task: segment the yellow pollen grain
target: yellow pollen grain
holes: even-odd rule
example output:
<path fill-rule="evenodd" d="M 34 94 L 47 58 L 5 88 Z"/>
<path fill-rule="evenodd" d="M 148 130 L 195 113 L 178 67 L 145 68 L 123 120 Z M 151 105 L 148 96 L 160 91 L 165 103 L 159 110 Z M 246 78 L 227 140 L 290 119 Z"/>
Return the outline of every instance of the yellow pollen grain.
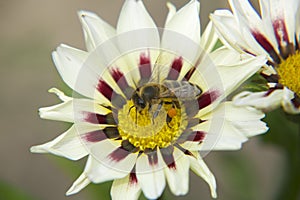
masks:
<path fill-rule="evenodd" d="M 168 146 L 175 142 L 187 126 L 187 117 L 185 112 L 183 108 L 176 108 L 176 115 L 172 117 L 171 122 L 167 123 L 166 120 L 167 114 L 167 110 L 172 108 L 172 105 L 164 104 L 157 117 L 153 118 L 153 114 L 156 109 L 155 105 L 153 110 L 149 112 L 147 107 L 140 112 L 136 112 L 135 106 L 130 110 L 133 105 L 132 101 L 130 100 L 123 107 L 118 113 L 118 129 L 122 140 L 127 140 L 141 151 L 148 149 L 155 149 L 156 147 L 163 148 Z"/>
<path fill-rule="evenodd" d="M 283 60 L 277 69 L 277 72 L 279 76 L 279 83 L 287 87 L 294 92 L 299 96 L 300 96 L 300 51 L 296 51 L 296 53 L 292 55 L 291 55 L 285 60 Z"/>

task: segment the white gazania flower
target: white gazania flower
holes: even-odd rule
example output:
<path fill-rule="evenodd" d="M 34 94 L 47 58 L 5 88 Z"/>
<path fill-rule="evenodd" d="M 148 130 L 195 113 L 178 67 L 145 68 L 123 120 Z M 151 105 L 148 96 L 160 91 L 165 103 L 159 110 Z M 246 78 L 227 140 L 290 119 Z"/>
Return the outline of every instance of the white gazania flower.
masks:
<path fill-rule="evenodd" d="M 266 55 L 268 59 L 267 65 L 262 69 L 261 74 L 268 82 L 269 89 L 264 92 L 258 92 L 254 93 L 248 92 L 243 92 L 236 96 L 234 100 L 237 105 L 249 105 L 254 106 L 265 111 L 269 111 L 282 105 L 285 111 L 291 114 L 296 114 L 300 113 L 300 48 L 299 44 L 300 40 L 300 17 L 299 0 L 260 0 L 261 17 L 247 0 L 229 0 L 233 13 L 226 10 L 216 10 L 211 16 L 212 21 L 220 34 L 223 42 L 240 52 L 246 52 L 253 55 Z"/>
<path fill-rule="evenodd" d="M 213 49 L 217 41 L 212 25 L 208 25 L 204 33 L 200 36 L 199 1 L 191 1 L 177 12 L 173 5 L 168 4 L 169 11 L 164 30 L 158 29 L 144 7 L 142 1 L 126 0 L 122 9 L 116 30 L 93 13 L 82 11 L 78 13 L 82 23 L 88 51 L 83 51 L 64 45 L 59 46 L 53 54 L 53 60 L 64 81 L 79 95 L 68 97 L 57 89 L 50 89 L 62 100 L 60 104 L 40 109 L 40 116 L 46 119 L 57 120 L 74 123 L 71 128 L 51 142 L 32 147 L 31 151 L 37 153 L 49 153 L 75 160 L 88 156 L 84 171 L 67 192 L 67 196 L 77 193 L 91 182 L 96 183 L 113 180 L 111 191 L 112 199 L 137 199 L 142 191 L 148 199 L 156 199 L 162 194 L 167 182 L 174 195 L 185 195 L 189 188 L 189 168 L 209 184 L 212 196 L 216 198 L 216 185 L 215 178 L 203 161 L 201 152 L 213 150 L 236 150 L 250 137 L 267 131 L 267 127 L 260 119 L 264 117 L 263 113 L 250 107 L 236 107 L 230 102 L 221 102 L 226 96 L 259 69 L 267 60 L 263 57 L 255 57 L 247 55 L 241 55 L 235 51 L 225 48 Z M 158 33 L 162 31 L 162 38 Z"/>

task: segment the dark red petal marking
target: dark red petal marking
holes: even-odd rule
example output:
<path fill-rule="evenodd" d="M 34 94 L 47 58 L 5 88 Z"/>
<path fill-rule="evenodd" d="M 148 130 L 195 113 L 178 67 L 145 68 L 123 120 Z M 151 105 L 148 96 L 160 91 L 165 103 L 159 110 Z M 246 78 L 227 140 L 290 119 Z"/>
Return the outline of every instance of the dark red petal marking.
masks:
<path fill-rule="evenodd" d="M 277 40 L 280 52 L 280 56 L 281 55 L 283 59 L 285 59 L 291 54 L 295 53 L 295 48 L 293 44 L 289 42 L 288 34 L 285 22 L 283 19 L 278 19 L 273 21 L 273 27 L 276 39 Z"/>
<path fill-rule="evenodd" d="M 280 63 L 280 59 L 274 48 L 265 36 L 260 33 L 261 32 L 256 31 L 252 31 L 252 34 L 257 42 L 267 51 L 276 63 Z"/>
<path fill-rule="evenodd" d="M 200 131 L 196 131 L 192 132 L 192 133 L 188 135 L 187 140 L 189 141 L 202 142 L 204 139 L 206 135 L 206 132 Z"/>
<path fill-rule="evenodd" d="M 115 68 L 116 69 L 111 69 L 111 71 L 110 72 L 113 78 L 120 88 L 125 95 L 127 99 L 130 99 L 134 91 L 135 90 L 131 87 L 129 85 L 124 75 L 119 69 Z"/>
<path fill-rule="evenodd" d="M 194 155 L 188 150 L 184 148 L 178 144 L 173 145 L 178 148 L 180 150 L 186 155 L 193 156 L 194 158 Z"/>
<path fill-rule="evenodd" d="M 90 142 L 97 142 L 107 139 L 107 138 L 103 131 L 99 130 L 97 131 L 95 131 L 84 134 L 82 138 L 87 141 Z"/>
<path fill-rule="evenodd" d="M 145 150 L 145 152 L 147 155 L 148 156 L 148 160 L 149 164 L 153 166 L 153 165 L 157 165 L 158 163 L 158 156 L 156 151 L 152 151 L 148 152 Z"/>
<path fill-rule="evenodd" d="M 199 110 L 204 108 L 208 106 L 217 99 L 220 95 L 218 91 L 208 91 L 204 93 L 198 98 L 198 104 Z"/>
<path fill-rule="evenodd" d="M 275 87 L 269 89 L 263 96 L 266 97 L 268 96 L 276 90 L 279 89 L 283 89 L 283 85 L 280 84 L 276 84 Z"/>
<path fill-rule="evenodd" d="M 131 172 L 129 176 L 129 183 L 130 185 L 134 185 L 138 183 L 138 181 L 135 170 L 135 165 Z"/>
<path fill-rule="evenodd" d="M 110 154 L 108 156 L 110 159 L 116 162 L 118 162 L 124 159 L 130 154 L 132 154 L 126 150 L 121 146 L 122 147 L 119 147 Z"/>
<path fill-rule="evenodd" d="M 102 94 L 109 100 L 111 100 L 112 95 L 113 91 L 113 90 L 105 81 L 100 79 L 98 84 L 97 86 L 97 90 Z"/>
<path fill-rule="evenodd" d="M 113 113 L 106 114 L 108 115 L 103 115 L 95 113 L 88 112 L 84 112 L 85 118 L 83 119 L 87 122 L 94 124 L 108 124 L 115 125 L 116 123 L 112 114 Z"/>
<path fill-rule="evenodd" d="M 185 143 L 183 142 L 187 141 L 202 142 L 204 140 L 205 136 L 207 133 L 203 131 L 194 131 L 190 129 L 188 129 L 184 131 L 178 139 L 177 142 L 180 143 Z"/>
<path fill-rule="evenodd" d="M 288 44 L 289 42 L 288 35 L 285 23 L 283 19 L 277 19 L 272 22 L 273 24 L 273 28 L 275 35 L 277 41 L 279 46 L 281 46 L 282 43 L 284 43 Z"/>
<path fill-rule="evenodd" d="M 191 77 L 195 71 L 196 69 L 196 67 L 192 67 L 186 74 L 184 77 L 184 79 L 188 81 Z"/>
<path fill-rule="evenodd" d="M 294 105 L 296 108 L 300 108 L 300 97 L 299 97 L 295 94 L 294 93 L 294 97 L 291 101 Z"/>
<path fill-rule="evenodd" d="M 176 170 L 176 166 L 174 156 L 173 157 L 174 147 L 172 146 L 168 146 L 170 147 L 160 149 L 161 151 L 164 162 L 167 164 L 168 168 L 175 170 Z"/>
<path fill-rule="evenodd" d="M 129 86 L 126 79 L 124 75 L 120 70 L 115 68 L 116 69 L 112 68 L 110 72 L 113 78 L 120 88 L 123 90 L 128 87 L 129 87 Z"/>
<path fill-rule="evenodd" d="M 174 59 L 172 63 L 171 68 L 168 75 L 167 79 L 170 80 L 177 80 L 177 79 L 179 75 L 183 65 L 183 61 L 182 57 L 180 57 L 175 59 Z"/>
<path fill-rule="evenodd" d="M 140 75 L 142 80 L 145 81 L 149 80 L 149 79 L 151 75 L 151 63 L 149 54 L 149 52 L 147 56 L 145 53 L 141 53 L 140 56 L 139 65 L 139 69 Z"/>
<path fill-rule="evenodd" d="M 260 72 L 261 76 L 262 76 L 268 81 L 266 82 L 273 83 L 278 83 L 279 78 L 278 74 L 274 74 L 268 75 L 261 72 L 261 74 Z"/>

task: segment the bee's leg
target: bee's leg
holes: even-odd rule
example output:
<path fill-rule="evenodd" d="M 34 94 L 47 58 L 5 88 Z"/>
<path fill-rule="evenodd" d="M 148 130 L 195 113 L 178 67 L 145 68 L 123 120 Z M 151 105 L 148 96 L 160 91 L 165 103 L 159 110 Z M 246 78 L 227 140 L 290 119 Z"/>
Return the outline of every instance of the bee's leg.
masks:
<path fill-rule="evenodd" d="M 163 103 L 163 101 L 161 101 L 158 105 L 156 110 L 153 114 L 152 119 L 152 123 L 154 123 L 154 120 L 158 115 L 162 107 Z M 151 106 L 149 110 L 153 109 L 152 108 L 152 106 Z"/>
<path fill-rule="evenodd" d="M 172 118 L 167 114 L 166 118 L 166 122 L 168 127 L 170 128 L 172 127 L 168 124 L 171 122 Z"/>

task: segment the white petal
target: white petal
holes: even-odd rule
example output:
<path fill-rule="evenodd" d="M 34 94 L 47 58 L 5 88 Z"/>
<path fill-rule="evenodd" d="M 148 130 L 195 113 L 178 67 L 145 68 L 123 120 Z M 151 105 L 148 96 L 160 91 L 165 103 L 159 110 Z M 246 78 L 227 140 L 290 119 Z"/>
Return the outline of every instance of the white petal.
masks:
<path fill-rule="evenodd" d="M 36 153 L 51 153 L 60 156 L 65 157 L 72 160 L 78 160 L 87 155 L 88 153 L 87 149 L 86 148 L 78 135 L 77 129 L 73 125 L 72 127 L 62 134 L 53 140 L 47 143 L 40 145 L 31 147 L 30 151 Z"/>
<path fill-rule="evenodd" d="M 95 144 L 91 148 L 91 157 L 89 157 L 85 170 L 85 172 L 90 180 L 95 183 L 99 183 L 115 179 L 123 178 L 130 173 L 136 161 L 138 153 L 130 153 L 123 159 L 119 160 L 115 160 L 110 157 L 111 153 L 118 149 L 120 145 L 119 143 L 111 140 L 105 140 Z"/>
<path fill-rule="evenodd" d="M 92 51 L 96 48 L 102 43 L 115 35 L 115 29 L 107 23 L 100 18 L 95 14 L 91 12 L 85 11 L 81 11 L 79 12 L 78 13 L 79 17 L 82 24 L 85 38 L 86 44 L 88 51 Z"/>
<path fill-rule="evenodd" d="M 70 188 L 66 193 L 67 196 L 75 194 L 79 192 L 84 188 L 90 183 L 90 181 L 87 177 L 85 173 L 82 173 L 72 185 Z"/>
<path fill-rule="evenodd" d="M 250 92 L 246 91 L 242 92 L 234 97 L 233 100 L 235 105 L 240 106 L 252 106 L 258 109 L 262 110 L 266 112 L 273 110 L 279 107 L 283 98 L 283 90 L 279 89 L 274 90 L 271 94 L 267 95 L 267 92 Z"/>
<path fill-rule="evenodd" d="M 127 176 L 121 179 L 114 180 L 111 189 L 111 196 L 112 200 L 121 200 L 119 199 L 126 200 L 137 200 L 140 195 L 141 191 L 141 189 L 138 183 L 136 183 L 130 182 L 130 175 Z"/>
<path fill-rule="evenodd" d="M 215 30 L 211 21 L 210 21 L 206 27 L 201 37 L 201 39 L 200 44 L 203 49 L 208 53 L 212 51 L 216 44 L 218 40 L 218 36 L 215 31 Z"/>
<path fill-rule="evenodd" d="M 214 176 L 204 162 L 200 156 L 198 152 L 193 152 L 193 155 L 196 157 L 189 156 L 191 166 L 191 170 L 196 174 L 204 179 L 209 185 L 211 191 L 211 195 L 213 198 L 217 198 L 216 187 L 216 181 Z"/>
<path fill-rule="evenodd" d="M 289 41 L 293 42 L 295 38 L 296 24 L 296 16 L 297 10 L 299 6 L 299 1 L 297 0 L 292 0 L 288 2 L 287 2 L 280 0 L 268 0 L 269 4 L 269 11 L 271 18 L 272 22 L 276 21 L 274 20 L 282 19 L 286 25 L 288 37 L 289 37 Z"/>
<path fill-rule="evenodd" d="M 118 34 L 122 33 L 139 29 L 147 28 L 151 28 L 156 29 L 156 25 L 147 11 L 142 1 L 138 0 L 139 1 L 126 0 L 121 10 L 117 26 L 117 32 Z"/>
<path fill-rule="evenodd" d="M 157 151 L 158 155 L 158 161 L 157 165 L 154 164 L 152 165 L 149 163 L 147 155 L 143 154 L 138 158 L 136 165 L 136 172 L 138 180 L 139 183 L 146 198 L 151 199 L 156 199 L 161 196 L 161 195 L 164 190 L 166 183 L 163 168 L 163 162 L 161 156 L 160 151 Z"/>
<path fill-rule="evenodd" d="M 165 173 L 170 189 L 174 195 L 178 196 L 187 194 L 187 193 L 189 189 L 189 166 L 190 168 L 189 160 L 186 155 L 176 148 L 174 148 L 174 152 L 173 154 L 175 162 L 176 167 L 175 169 L 167 167 L 164 169 Z"/>
<path fill-rule="evenodd" d="M 240 28 L 240 32 L 243 37 L 245 42 L 248 44 L 251 49 L 251 52 L 256 54 L 257 55 L 268 55 L 268 54 L 263 48 L 256 40 L 253 35 L 252 32 L 258 32 L 263 35 L 267 35 L 265 33 L 265 27 L 263 22 L 260 17 L 252 6 L 249 1 L 244 1 L 230 0 L 230 4 L 236 18 L 239 24 L 238 24 Z M 276 47 L 276 43 L 277 42 L 273 43 L 273 47 Z M 268 36 L 268 40 L 270 40 Z M 273 41 L 275 40 L 271 40 L 271 42 Z"/>
<path fill-rule="evenodd" d="M 299 4 L 296 16 L 296 37 L 298 40 L 299 43 L 300 39 L 300 4 Z"/>
<path fill-rule="evenodd" d="M 217 10 L 212 14 L 210 15 L 210 19 L 211 19 L 214 25 L 223 44 L 230 48 L 234 48 L 235 49 L 239 52 L 243 52 L 244 49 L 250 49 L 243 39 L 243 37 L 240 32 L 238 24 L 236 20 L 231 12 L 227 10 Z"/>
<path fill-rule="evenodd" d="M 197 44 L 201 43 L 200 42 L 200 35 L 201 31 L 200 28 L 199 9 L 200 5 L 198 1 L 194 0 L 192 0 L 186 5 L 182 8 L 166 23 L 165 28 L 171 31 L 173 31 L 183 35 L 184 36 L 188 38 Z M 163 38 L 164 37 L 168 37 L 170 36 L 164 34 Z"/>
<path fill-rule="evenodd" d="M 85 52 L 63 44 L 61 44 L 57 49 L 57 50 L 52 53 L 52 57 L 56 67 L 62 78 L 67 85 L 73 89 L 76 84 L 76 80 L 79 72 L 82 67 L 84 62 L 88 56 L 87 52 Z"/>
<path fill-rule="evenodd" d="M 167 4 L 166 4 L 168 8 L 169 11 L 166 19 L 165 25 L 171 20 L 176 13 L 176 8 L 172 3 L 168 2 L 167 2 Z"/>
<path fill-rule="evenodd" d="M 230 122 L 232 126 L 239 130 L 243 135 L 247 137 L 251 137 L 262 133 L 265 133 L 268 129 L 265 123 L 260 120 L 266 115 L 264 113 L 251 107 L 238 107 L 233 104 L 233 102 L 225 102 L 220 105 L 220 107 L 215 111 L 215 115 L 222 114 L 220 115 L 224 115 L 223 108 L 225 112 L 225 116 L 226 121 Z"/>
<path fill-rule="evenodd" d="M 242 144 L 248 140 L 248 137 L 254 136 L 260 134 L 265 133 L 268 129 L 265 123 L 260 120 L 265 116 L 262 112 L 250 107 L 238 107 L 234 106 L 232 102 L 224 102 L 219 105 L 213 112 L 201 117 L 202 120 L 208 120 L 204 123 L 202 123 L 194 127 L 193 130 L 203 131 L 207 133 L 202 144 L 197 146 L 191 143 L 185 144 L 185 147 L 192 150 L 200 150 L 204 151 L 217 150 L 233 150 L 240 149 Z M 187 145 L 191 145 L 190 147 Z"/>
<path fill-rule="evenodd" d="M 217 68 L 218 72 L 223 84 L 225 94 L 229 94 L 236 89 L 245 81 L 249 78 L 256 72 L 265 64 L 267 60 L 265 56 L 249 57 L 244 54 L 237 54 L 235 59 L 240 59 L 238 62 L 234 61 L 234 59 L 230 59 L 230 58 L 226 61 L 224 61 L 229 63 L 227 64 L 223 64 L 225 63 L 218 65 L 217 63 Z M 230 55 L 234 54 L 229 49 L 225 50 L 220 49 L 212 53 L 212 57 L 210 58 L 214 61 L 216 59 L 221 58 L 227 58 L 226 54 L 230 56 Z"/>
<path fill-rule="evenodd" d="M 98 82 L 98 74 L 93 71 L 87 69 L 87 61 L 91 60 L 91 56 L 87 59 L 88 55 L 87 52 L 82 51 L 65 45 L 60 45 L 57 50 L 52 53 L 52 57 L 56 67 L 61 76 L 66 84 L 70 87 L 75 91 L 79 92 L 81 94 L 89 97 L 94 98 L 95 88 Z"/>
<path fill-rule="evenodd" d="M 296 108 L 292 102 L 291 101 L 294 97 L 294 93 L 292 91 L 285 87 L 283 90 L 283 98 L 282 105 L 284 109 L 287 113 L 294 114 L 299 114 L 300 112 L 300 108 Z"/>
<path fill-rule="evenodd" d="M 136 83 L 139 79 L 139 75 L 138 71 L 137 71 L 141 54 L 148 55 L 153 64 L 158 56 L 158 51 L 152 51 L 152 49 L 158 49 L 160 45 L 160 38 L 158 30 L 153 20 L 147 11 L 142 1 L 138 1 L 126 0 L 122 8 L 117 25 L 117 29 L 118 37 L 116 38 L 116 42 L 121 56 L 122 54 L 122 59 L 126 60 L 128 64 L 127 67 L 130 72 L 129 74 Z"/>
<path fill-rule="evenodd" d="M 105 115 L 111 112 L 111 111 L 104 107 L 100 105 L 96 102 L 88 99 L 74 99 L 70 97 L 65 96 L 63 92 L 62 92 L 57 89 L 50 89 L 49 92 L 55 92 L 64 102 L 53 106 L 41 108 L 39 110 L 40 117 L 46 119 L 62 121 L 69 122 L 75 122 L 79 120 L 81 121 L 83 118 L 83 112 L 90 112 Z"/>

